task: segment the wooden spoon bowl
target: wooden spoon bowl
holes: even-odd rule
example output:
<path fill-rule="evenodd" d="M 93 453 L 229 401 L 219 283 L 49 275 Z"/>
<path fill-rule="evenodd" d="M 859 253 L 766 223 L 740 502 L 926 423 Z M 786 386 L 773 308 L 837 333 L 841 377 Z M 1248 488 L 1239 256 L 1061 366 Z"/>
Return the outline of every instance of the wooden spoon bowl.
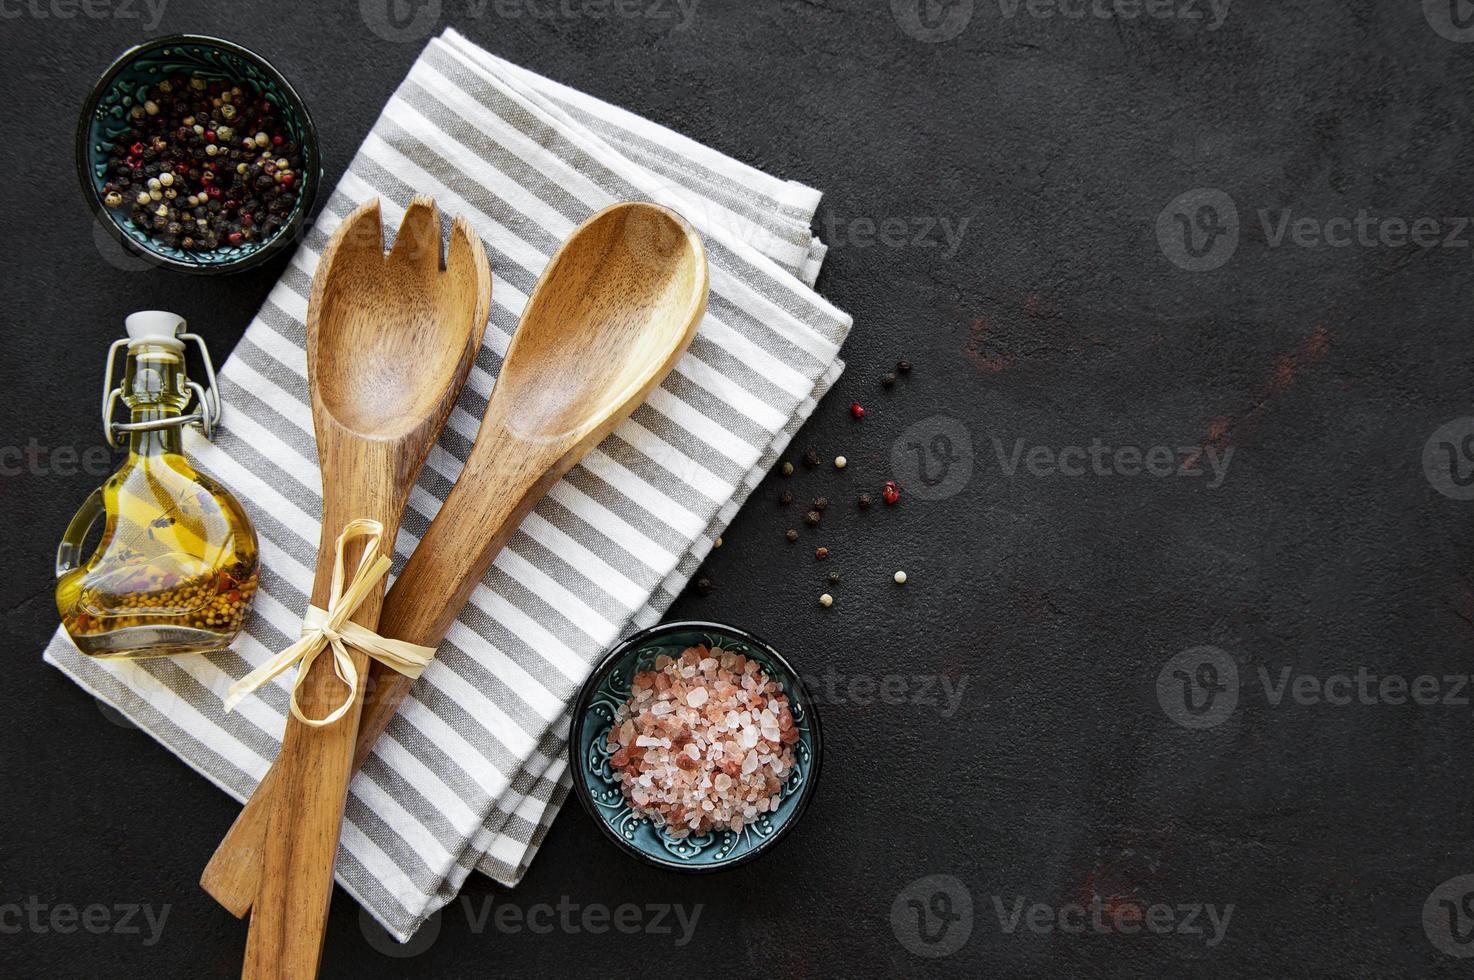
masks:
<path fill-rule="evenodd" d="M 471 453 L 450 495 L 396 581 L 392 635 L 415 643 L 438 644 L 501 548 L 545 493 L 636 408 L 665 377 L 688 346 L 706 309 L 709 270 L 705 250 L 697 233 L 675 212 L 650 203 L 624 203 L 602 210 L 582 225 L 551 260 L 527 304 L 520 327 L 511 343 Z M 408 686 L 374 674 L 380 702 L 391 697 L 395 706 Z M 388 724 L 376 705 L 374 721 Z"/>
<path fill-rule="evenodd" d="M 653 368 L 666 360 L 693 328 L 693 303 L 705 299 L 706 259 L 694 232 L 674 213 L 650 204 L 622 204 L 594 215 L 550 261 L 528 306 L 497 383 L 494 402 L 511 435 L 536 442 L 561 441 L 604 420 L 599 407 L 621 405 L 650 380 Z M 582 324 L 596 329 L 575 330 Z"/>

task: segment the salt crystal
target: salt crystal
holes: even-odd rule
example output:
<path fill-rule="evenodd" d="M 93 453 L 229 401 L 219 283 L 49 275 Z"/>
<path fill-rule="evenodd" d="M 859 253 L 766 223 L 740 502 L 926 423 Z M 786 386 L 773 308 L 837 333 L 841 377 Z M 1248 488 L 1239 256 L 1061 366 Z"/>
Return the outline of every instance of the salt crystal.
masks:
<path fill-rule="evenodd" d="M 779 775 L 793 770 L 792 742 L 797 736 L 787 698 L 757 662 L 724 650 L 697 646 L 682 651 L 678 658 L 660 654 L 653 670 L 639 672 L 632 681 L 631 697 L 618 708 L 606 740 L 613 754 L 611 760 L 638 815 L 677 838 L 723 826 L 735 829 L 778 806 Z"/>

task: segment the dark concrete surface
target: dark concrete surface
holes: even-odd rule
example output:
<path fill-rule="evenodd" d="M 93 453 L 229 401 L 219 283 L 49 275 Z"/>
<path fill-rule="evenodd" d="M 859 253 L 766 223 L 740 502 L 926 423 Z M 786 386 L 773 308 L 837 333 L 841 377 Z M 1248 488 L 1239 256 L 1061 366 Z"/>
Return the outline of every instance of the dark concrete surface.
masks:
<path fill-rule="evenodd" d="M 1067 18 L 1003 0 L 701 2 L 591 6 L 445 0 L 404 4 L 515 61 L 642 113 L 754 164 L 827 190 L 818 230 L 834 243 L 820 288 L 856 318 L 845 377 L 797 441 L 851 465 L 793 477 L 795 493 L 835 500 L 821 531 L 790 549 L 775 476 L 738 518 L 707 568 L 716 593 L 683 596 L 672 614 L 730 620 L 772 637 L 818 684 L 828 743 L 822 788 L 801 827 L 769 858 L 721 877 L 677 878 L 631 863 L 571 803 L 521 887 L 508 892 L 481 878 L 399 959 L 342 894 L 334 897 L 325 977 L 608 976 L 1467 977 L 1474 924 L 1470 709 L 1473 606 L 1474 492 L 1450 479 L 1474 468 L 1474 340 L 1470 340 L 1473 45 L 1459 41 L 1463 0 L 1236 2 L 1220 19 L 1205 2 L 1150 3 L 1160 17 Z M 101 473 L 69 472 L 67 451 L 101 445 L 95 407 L 104 351 L 129 310 L 158 306 L 184 313 L 223 358 L 282 267 L 215 281 L 115 268 L 96 246 L 72 168 L 72 125 L 88 86 L 115 54 L 142 37 L 183 30 L 221 34 L 263 51 L 299 86 L 317 116 L 331 185 L 420 48 L 370 31 L 376 3 L 274 3 L 111 2 L 0 1 L 3 320 L 4 679 L 0 696 L 0 976 L 224 977 L 236 974 L 246 930 L 196 889 L 195 878 L 237 807 L 141 733 L 120 726 L 38 657 L 55 624 L 49 568 L 56 537 Z M 906 493 L 899 507 L 859 514 L 852 499 L 892 475 L 894 448 Z M 592 934 L 582 915 L 637 904 L 640 935 Z M 1159 445 L 1208 476 L 1151 476 L 1132 455 Z M 828 567 L 844 572 L 832 610 L 815 603 Z M 902 356 L 916 369 L 889 392 L 877 380 Z M 866 234 L 890 218 L 914 228 L 883 243 Z M 690 939 L 660 904 L 699 916 Z M 161 932 L 127 906 L 169 909 Z M 816 566 L 807 549 L 822 541 L 834 557 Z M 96 904 L 89 930 L 67 917 Z M 1185 249 L 1179 217 L 1198 229 Z"/>

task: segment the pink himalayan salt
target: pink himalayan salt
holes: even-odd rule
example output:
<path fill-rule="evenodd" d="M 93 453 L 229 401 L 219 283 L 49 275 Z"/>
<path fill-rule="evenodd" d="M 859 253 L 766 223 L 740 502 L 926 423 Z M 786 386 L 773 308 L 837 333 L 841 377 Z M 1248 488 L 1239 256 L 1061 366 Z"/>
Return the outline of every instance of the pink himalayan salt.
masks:
<path fill-rule="evenodd" d="M 799 737 L 786 696 L 752 659 L 717 648 L 692 647 L 675 658 L 662 654 L 655 659 L 654 669 L 635 674 L 629 699 L 618 709 L 608 737 L 611 765 L 620 772 L 622 789 L 636 811 L 677 839 L 723 827 L 736 831 L 780 804 L 781 776 L 794 766 L 793 744 Z"/>

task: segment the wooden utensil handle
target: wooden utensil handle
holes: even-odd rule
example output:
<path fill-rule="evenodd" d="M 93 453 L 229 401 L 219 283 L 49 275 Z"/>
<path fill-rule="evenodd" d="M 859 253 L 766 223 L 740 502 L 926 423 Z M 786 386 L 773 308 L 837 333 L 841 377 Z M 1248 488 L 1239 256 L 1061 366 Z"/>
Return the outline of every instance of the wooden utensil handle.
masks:
<path fill-rule="evenodd" d="M 262 851 L 266 840 L 273 799 L 277 791 L 279 768 L 273 765 L 248 799 L 228 832 L 215 851 L 201 878 L 201 885 L 215 900 L 238 918 L 249 913 L 259 888 L 262 864 Z M 354 772 L 360 768 L 413 685 L 412 679 L 374 661 L 370 666 L 352 767 Z M 380 629 L 384 631 L 385 621 L 381 615 Z"/>
<path fill-rule="evenodd" d="M 337 848 L 367 674 L 368 657 L 350 647 L 346 650 L 358 675 L 352 691 L 346 691 L 328 651 L 314 662 L 299 692 L 299 704 L 309 718 L 323 718 L 349 697 L 349 710 L 332 725 L 311 728 L 289 714 L 275 769 L 280 770 L 265 820 L 257 886 L 242 975 L 247 980 L 289 980 L 316 975 L 332 888 Z M 384 527 L 383 547 L 390 549 L 408 496 L 401 462 L 360 456 L 357 468 L 337 467 L 337 472 L 356 472 L 353 493 L 327 495 L 312 603 L 324 609 L 329 603 L 338 535 L 351 520 L 365 518 L 379 521 Z M 384 590 L 382 579 L 352 614 L 352 621 L 371 629 L 378 628 Z M 345 551 L 345 578 L 352 575 L 363 547 L 356 542 Z"/>
<path fill-rule="evenodd" d="M 360 677 L 349 710 L 328 729 L 305 729 L 297 740 L 283 739 L 283 752 L 292 751 L 293 764 L 278 778 L 261 851 L 260 872 L 242 972 L 242 980 L 296 980 L 316 976 L 321 956 L 325 924 L 332 893 L 337 850 L 359 718 L 368 657 L 349 649 Z"/>
<path fill-rule="evenodd" d="M 464 471 L 384 600 L 378 628 L 382 635 L 423 645 L 438 645 L 503 546 L 547 490 L 573 466 L 572 460 L 560 460 L 541 480 L 530 483 L 531 475 L 523 476 L 524 486 L 505 484 L 489 490 L 482 474 Z M 202 887 L 238 918 L 251 910 L 260 886 L 261 861 L 278 782 L 275 764 L 250 798 L 209 862 L 201 879 Z M 353 770 L 361 766 L 414 684 L 410 679 L 374 662 L 369 671 L 372 678 L 360 718 Z M 485 438 L 496 441 L 496 452 L 477 452 L 478 459 L 525 456 L 528 450 L 507 433 L 490 431 L 478 437 L 478 446 Z"/>
<path fill-rule="evenodd" d="M 477 461 L 528 457 L 530 451 L 509 433 L 494 429 L 477 436 L 478 448 L 387 595 L 379 619 L 379 634 L 416 644 L 438 645 L 503 547 L 546 492 L 572 468 L 574 459 L 558 460 L 536 480 L 538 461 L 511 474 L 491 492 L 484 473 L 471 472 Z M 261 860 L 277 785 L 275 765 L 247 801 L 200 879 L 200 886 L 238 918 L 250 911 L 261 884 Z M 410 678 L 375 663 L 370 666 L 371 690 L 364 699 L 352 769 L 358 770 L 414 685 Z M 492 448 L 481 448 L 487 440 Z"/>

